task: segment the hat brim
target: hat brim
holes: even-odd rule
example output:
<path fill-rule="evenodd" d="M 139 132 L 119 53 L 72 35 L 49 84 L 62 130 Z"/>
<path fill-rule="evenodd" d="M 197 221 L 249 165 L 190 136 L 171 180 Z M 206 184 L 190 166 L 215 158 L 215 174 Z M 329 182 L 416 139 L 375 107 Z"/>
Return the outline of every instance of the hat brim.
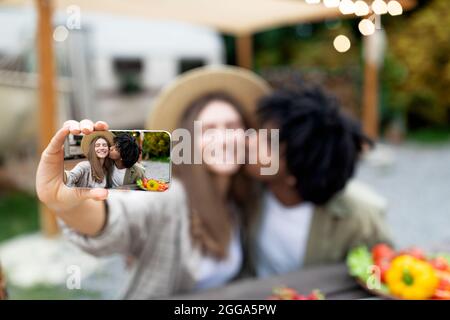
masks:
<path fill-rule="evenodd" d="M 271 92 L 270 87 L 266 81 L 249 70 L 237 67 L 225 66 L 209 66 L 195 69 L 185 73 L 164 89 L 156 99 L 153 105 L 148 119 L 146 125 L 147 129 L 156 130 L 163 130 L 171 132 L 177 128 L 186 109 L 196 100 L 209 93 L 216 92 L 221 92 L 229 95 L 233 98 L 243 107 L 243 111 L 248 120 L 253 119 L 256 108 L 257 101 L 263 96 Z"/>
<path fill-rule="evenodd" d="M 95 138 L 100 137 L 105 138 L 109 143 L 111 147 L 114 143 L 114 135 L 112 132 L 108 131 L 94 131 L 93 133 L 86 135 L 83 136 L 81 143 L 81 149 L 84 155 L 87 157 L 89 151 L 89 147 L 92 142 Z"/>

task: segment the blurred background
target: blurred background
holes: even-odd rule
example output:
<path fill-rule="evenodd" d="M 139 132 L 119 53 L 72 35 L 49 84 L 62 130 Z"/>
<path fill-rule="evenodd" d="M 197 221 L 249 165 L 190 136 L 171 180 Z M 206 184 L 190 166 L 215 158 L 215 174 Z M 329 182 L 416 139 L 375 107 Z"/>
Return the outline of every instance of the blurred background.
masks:
<path fill-rule="evenodd" d="M 0 0 L 0 261 L 8 278 L 11 298 L 115 298 L 126 280 L 126 262 L 117 257 L 98 260 L 83 254 L 57 236 L 57 228 L 49 213 L 39 205 L 34 189 L 35 172 L 40 152 L 57 127 L 68 119 L 106 120 L 112 129 L 144 129 L 155 95 L 178 75 L 200 66 L 226 64 L 248 68 L 263 76 L 274 88 L 294 88 L 306 81 L 321 84 L 338 97 L 346 111 L 362 121 L 364 128 L 377 142 L 377 148 L 363 159 L 357 175 L 389 200 L 388 221 L 398 247 L 416 245 L 424 247 L 450 240 L 450 2 L 445 0 L 399 1 L 403 9 L 390 5 L 389 11 L 374 7 L 371 0 L 357 8 L 354 1 L 275 0 L 217 1 L 213 0 L 47 1 Z M 66 290 L 67 266 L 80 265 L 83 271 L 83 290 Z"/>

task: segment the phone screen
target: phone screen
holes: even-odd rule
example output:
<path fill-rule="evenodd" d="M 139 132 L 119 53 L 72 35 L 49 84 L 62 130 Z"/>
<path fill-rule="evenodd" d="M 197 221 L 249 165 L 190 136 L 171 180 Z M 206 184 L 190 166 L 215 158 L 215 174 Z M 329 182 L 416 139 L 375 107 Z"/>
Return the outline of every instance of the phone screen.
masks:
<path fill-rule="evenodd" d="M 64 146 L 64 182 L 68 187 L 83 188 L 99 188 L 163 192 L 169 188 L 171 177 L 171 161 L 170 157 L 171 147 L 171 138 L 169 133 L 165 131 L 139 130 L 110 130 L 108 131 L 96 131 L 88 135 L 81 134 L 77 135 L 70 134 L 66 139 Z"/>

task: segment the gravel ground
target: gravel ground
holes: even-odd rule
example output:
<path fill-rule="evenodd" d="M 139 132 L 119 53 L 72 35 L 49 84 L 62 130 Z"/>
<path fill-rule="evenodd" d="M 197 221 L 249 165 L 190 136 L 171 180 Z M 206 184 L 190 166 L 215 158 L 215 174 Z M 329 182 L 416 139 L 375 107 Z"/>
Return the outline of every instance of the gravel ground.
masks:
<path fill-rule="evenodd" d="M 170 181 L 170 163 L 166 162 L 143 161 L 142 161 L 142 163 L 144 166 L 146 170 L 146 177 L 149 178 L 157 179 L 159 180 Z"/>
<path fill-rule="evenodd" d="M 389 146 L 381 145 L 377 154 L 363 162 L 357 174 L 359 179 L 370 184 L 376 191 L 387 198 L 389 205 L 387 219 L 393 233 L 397 245 L 401 247 L 413 245 L 427 246 L 433 246 L 437 243 L 450 241 L 450 144 L 446 144 L 434 146 L 428 146 L 409 143 L 400 146 Z"/>

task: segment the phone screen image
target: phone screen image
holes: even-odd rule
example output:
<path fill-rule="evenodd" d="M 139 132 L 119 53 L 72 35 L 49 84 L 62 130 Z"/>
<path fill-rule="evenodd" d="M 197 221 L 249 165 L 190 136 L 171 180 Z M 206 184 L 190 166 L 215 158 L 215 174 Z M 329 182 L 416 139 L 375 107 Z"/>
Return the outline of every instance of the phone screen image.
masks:
<path fill-rule="evenodd" d="M 139 130 L 111 130 L 107 131 L 96 131 L 87 135 L 82 134 L 78 135 L 70 134 L 66 139 L 64 146 L 64 169 L 63 176 L 64 182 L 68 187 L 81 188 L 99 188 L 163 192 L 169 188 L 171 177 L 171 161 L 170 157 L 171 147 L 171 138 L 169 133 L 165 131 Z"/>

